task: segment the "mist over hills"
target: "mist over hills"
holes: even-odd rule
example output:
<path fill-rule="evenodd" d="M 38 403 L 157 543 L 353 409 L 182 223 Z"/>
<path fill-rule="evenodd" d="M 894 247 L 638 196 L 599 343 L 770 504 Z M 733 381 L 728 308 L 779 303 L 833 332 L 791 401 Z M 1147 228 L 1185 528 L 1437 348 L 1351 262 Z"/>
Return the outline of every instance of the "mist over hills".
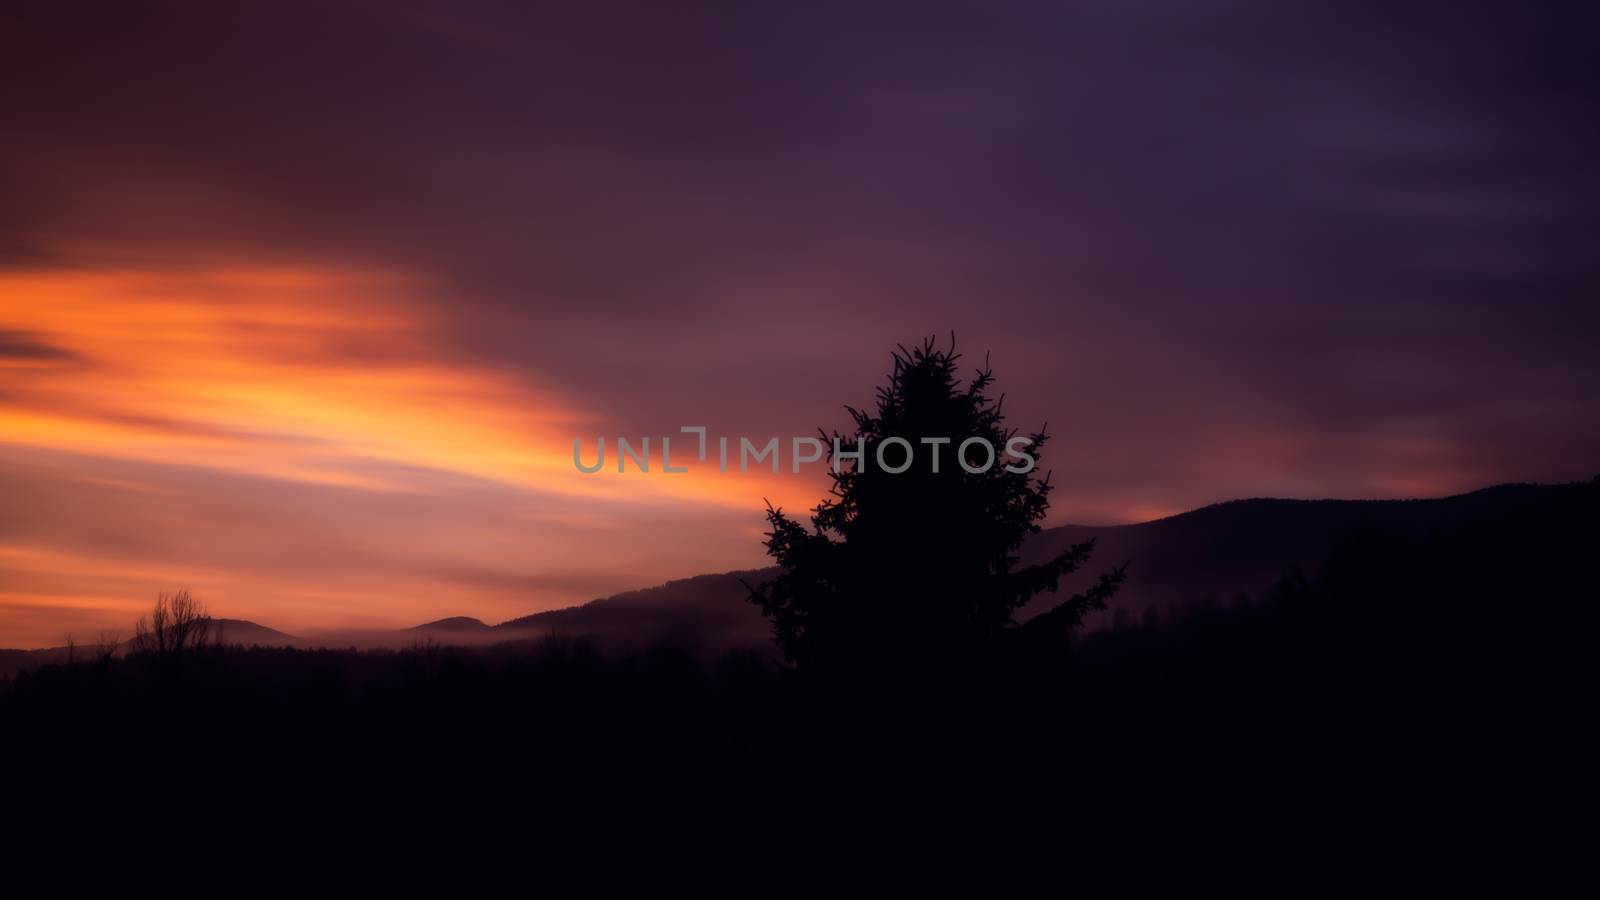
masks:
<path fill-rule="evenodd" d="M 1084 630 L 1092 631 L 1134 622 L 1153 623 L 1176 620 L 1195 610 L 1258 597 L 1295 573 L 1314 574 L 1339 540 L 1365 531 L 1416 537 L 1433 530 L 1516 515 L 1562 490 L 1563 486 L 1507 484 L 1447 498 L 1423 500 L 1311 500 L 1249 499 L 1220 503 L 1151 522 L 1117 526 L 1067 525 L 1040 531 L 1023 546 L 1023 563 L 1036 563 L 1079 542 L 1096 540 L 1096 552 L 1085 569 L 1062 585 L 1065 592 L 1083 588 L 1099 571 L 1130 560 L 1129 578 L 1108 610 L 1089 616 Z M 622 650 L 665 643 L 704 652 L 740 648 L 770 652 L 770 628 L 747 598 L 746 586 L 772 576 L 774 568 L 698 576 L 501 623 L 492 632 L 506 636 L 532 630 L 586 638 Z M 1031 618 L 1066 596 L 1045 594 L 1024 610 L 1020 618 Z"/>
<path fill-rule="evenodd" d="M 1216 504 L 1155 521 L 1119 526 L 1064 525 L 1031 536 L 1021 552 L 1025 563 L 1037 562 L 1078 542 L 1095 539 L 1097 548 L 1087 568 L 1063 584 L 1064 592 L 1081 588 L 1098 572 L 1125 561 L 1131 562 L 1129 579 L 1109 610 L 1092 615 L 1084 628 L 1093 631 L 1137 622 L 1147 624 L 1175 621 L 1189 612 L 1259 596 L 1296 571 L 1312 575 L 1340 539 L 1362 532 L 1417 536 L 1448 526 L 1487 522 L 1524 513 L 1567 487 L 1559 485 L 1507 484 L 1447 498 L 1423 500 L 1315 500 L 1245 499 Z M 675 646 L 708 656 L 738 648 L 773 654 L 768 624 L 747 597 L 746 583 L 756 584 L 777 570 L 759 569 L 696 576 L 490 625 L 469 616 L 450 617 L 399 630 L 333 631 L 296 636 L 244 620 L 214 619 L 222 642 L 250 646 L 396 648 L 428 643 L 475 646 L 556 636 L 587 641 L 614 653 L 661 645 Z M 0 674 L 65 658 L 65 647 L 42 650 L 0 650 Z M 1043 611 L 1063 595 L 1044 595 L 1022 613 L 1024 619 Z"/>
<path fill-rule="evenodd" d="M 1023 561 L 1031 564 L 1081 541 L 1095 539 L 1096 549 L 1089 570 L 1131 560 L 1130 577 L 1110 609 L 1092 617 L 1085 625 L 1091 629 L 1131 618 L 1173 618 L 1199 606 L 1230 603 L 1242 595 L 1253 597 L 1273 588 L 1283 578 L 1295 572 L 1313 575 L 1339 540 L 1367 531 L 1398 537 L 1420 537 L 1443 528 L 1487 522 L 1526 513 L 1569 487 L 1565 485 L 1504 484 L 1446 498 L 1415 500 L 1321 500 L 1247 499 L 1224 502 L 1150 522 L 1116 526 L 1062 526 L 1040 532 L 1023 548 Z M 1046 595 L 1023 615 L 1041 612 L 1051 601 Z"/>
<path fill-rule="evenodd" d="M 246 620 L 212 617 L 210 621 L 209 637 L 218 643 L 232 645 L 275 647 L 304 647 L 315 646 L 314 642 Z M 86 645 L 74 647 L 65 646 L 27 650 L 19 649 L 0 649 L 0 678 L 21 670 L 47 664 L 67 662 L 75 657 L 88 658 L 96 652 L 96 648 Z M 132 644 L 131 639 L 122 642 L 118 650 L 127 650 Z"/>
<path fill-rule="evenodd" d="M 290 646 L 301 640 L 289 634 L 245 620 L 222 618 L 212 618 L 211 623 L 211 632 L 216 642 L 226 644 L 273 646 Z"/>
<path fill-rule="evenodd" d="M 511 620 L 495 627 L 497 634 L 553 633 L 569 637 L 581 637 L 620 651 L 662 644 L 711 653 L 729 649 L 770 650 L 770 627 L 756 606 L 748 601 L 747 583 L 755 584 L 776 574 L 775 567 L 696 576 L 596 600 L 583 605 L 539 613 Z"/>

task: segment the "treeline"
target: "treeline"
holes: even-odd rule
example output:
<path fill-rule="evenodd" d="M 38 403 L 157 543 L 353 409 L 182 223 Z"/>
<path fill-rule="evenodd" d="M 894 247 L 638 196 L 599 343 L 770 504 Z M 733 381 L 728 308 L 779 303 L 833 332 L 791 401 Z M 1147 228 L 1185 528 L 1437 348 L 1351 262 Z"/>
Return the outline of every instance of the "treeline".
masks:
<path fill-rule="evenodd" d="M 1077 639 L 1065 653 L 1026 650 L 952 670 L 929 666 L 884 673 L 872 683 L 818 683 L 752 655 L 732 654 L 711 665 L 669 648 L 614 659 L 558 638 L 477 649 L 420 646 L 400 652 L 145 646 L 125 656 L 103 654 L 23 673 L 0 689 L 7 770 L 50 785 L 123 784 L 127 772 L 155 773 L 250 803 L 307 792 L 595 811 L 634 807 L 823 817 L 863 805 L 902 814 L 921 809 L 979 815 L 1072 804 L 1120 820 L 1157 807 L 1174 823 L 1223 814 L 1261 821 L 1356 816 L 1397 803 L 1437 824 L 1511 814 L 1562 773 L 1586 710 L 1588 605 L 1594 597 L 1598 486 L 1574 485 L 1509 518 L 1416 534 L 1352 534 L 1320 572 L 1293 578 L 1255 602 L 1206 609 L 1180 621 L 1117 629 Z M 1395 827 L 1394 819 L 1368 817 L 1373 834 Z"/>

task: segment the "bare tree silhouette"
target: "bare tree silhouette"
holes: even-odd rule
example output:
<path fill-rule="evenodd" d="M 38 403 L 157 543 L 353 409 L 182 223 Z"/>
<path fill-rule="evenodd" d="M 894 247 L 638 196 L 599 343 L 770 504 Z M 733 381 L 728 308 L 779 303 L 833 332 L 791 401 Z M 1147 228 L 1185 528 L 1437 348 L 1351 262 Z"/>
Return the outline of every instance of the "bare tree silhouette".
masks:
<path fill-rule="evenodd" d="M 170 594 L 161 592 L 150 615 L 139 618 L 135 625 L 132 650 L 137 653 L 150 653 L 165 657 L 176 657 L 207 645 L 211 636 L 211 621 L 203 604 L 186 588 Z"/>
<path fill-rule="evenodd" d="M 90 645 L 94 660 L 98 663 L 106 663 L 115 657 L 122 644 L 122 638 L 120 633 L 113 631 L 101 631 L 94 643 Z"/>

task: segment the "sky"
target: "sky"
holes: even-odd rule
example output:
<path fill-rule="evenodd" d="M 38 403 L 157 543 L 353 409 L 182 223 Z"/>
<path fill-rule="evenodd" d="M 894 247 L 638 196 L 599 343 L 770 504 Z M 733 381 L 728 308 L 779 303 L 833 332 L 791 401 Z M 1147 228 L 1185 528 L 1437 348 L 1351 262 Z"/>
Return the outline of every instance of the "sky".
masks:
<path fill-rule="evenodd" d="M 1580 4 L 1096 0 L 1080 3 L 571 4 L 364 2 L 238 4 L 42 3 L 8 3 L 0 29 L 0 514 L 0 646 L 38 647 L 129 628 L 158 592 L 188 585 L 216 613 L 292 631 L 401 627 L 456 614 L 496 621 L 694 574 L 762 565 L 763 498 L 802 510 L 825 490 L 820 473 L 578 473 L 570 441 L 676 435 L 683 424 L 762 440 L 846 427 L 844 404 L 869 404 L 896 344 L 952 333 L 973 364 L 989 353 L 1013 425 L 1050 425 L 1056 524 L 1136 522 L 1235 497 L 1432 497 L 1502 482 L 1586 480 L 1600 471 L 1600 137 L 1593 13 Z"/>

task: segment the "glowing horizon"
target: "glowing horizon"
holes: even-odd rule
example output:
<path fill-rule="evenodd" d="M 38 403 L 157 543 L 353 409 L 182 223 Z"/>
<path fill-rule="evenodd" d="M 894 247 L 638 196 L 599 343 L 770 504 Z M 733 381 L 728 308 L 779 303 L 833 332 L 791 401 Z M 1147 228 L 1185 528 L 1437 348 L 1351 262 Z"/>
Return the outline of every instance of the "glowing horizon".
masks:
<path fill-rule="evenodd" d="M 95 496 L 134 495 L 158 506 L 172 497 L 171 473 L 259 491 L 294 488 L 308 497 L 307 519 L 340 496 L 406 494 L 445 509 L 465 495 L 497 494 L 509 508 L 526 502 L 546 518 L 605 532 L 625 507 L 665 508 L 687 518 L 728 519 L 729 510 L 747 513 L 748 563 L 757 564 L 761 497 L 801 506 L 817 483 L 752 471 L 748 476 L 710 475 L 702 470 L 669 477 L 584 476 L 574 471 L 571 437 L 594 431 L 600 418 L 581 415 L 526 379 L 445 358 L 431 347 L 427 314 L 405 298 L 415 286 L 400 276 L 307 269 L 209 269 L 192 272 L 0 273 L 0 322 L 32 348 L 0 369 L 0 450 L 11 464 L 49 462 L 61 478 L 96 488 Z M 441 590 L 426 579 L 396 579 L 384 571 L 384 556 L 430 552 L 444 564 L 495 569 L 498 561 L 455 538 L 433 539 L 427 549 L 401 539 L 336 573 L 337 586 L 310 588 L 246 565 L 220 565 L 212 552 L 184 554 L 162 545 L 155 560 L 91 554 L 22 534 L 0 541 L 6 576 L 0 587 L 0 626 L 11 646 L 57 646 L 72 629 L 35 618 L 52 612 L 81 623 L 76 636 L 123 629 L 148 605 L 152 590 L 184 584 L 197 590 L 221 617 L 264 619 L 283 630 L 349 627 L 406 627 L 418 616 L 470 615 L 509 618 L 592 598 L 581 584 L 496 603 L 493 591 Z M 696 574 L 660 561 L 630 564 L 619 552 L 614 578 L 593 580 L 594 591 L 620 590 L 669 575 Z M 559 558 L 531 545 L 554 540 L 548 527 L 485 535 L 504 557 Z M 219 541 L 250 540 L 251 523 L 201 521 Z M 352 525 L 402 531 L 415 523 L 387 521 L 373 512 Z M 169 525 L 167 544 L 190 544 L 196 536 Z M 428 604 L 406 599 L 406 591 L 432 595 Z M 521 567 L 498 565 L 513 582 Z"/>

